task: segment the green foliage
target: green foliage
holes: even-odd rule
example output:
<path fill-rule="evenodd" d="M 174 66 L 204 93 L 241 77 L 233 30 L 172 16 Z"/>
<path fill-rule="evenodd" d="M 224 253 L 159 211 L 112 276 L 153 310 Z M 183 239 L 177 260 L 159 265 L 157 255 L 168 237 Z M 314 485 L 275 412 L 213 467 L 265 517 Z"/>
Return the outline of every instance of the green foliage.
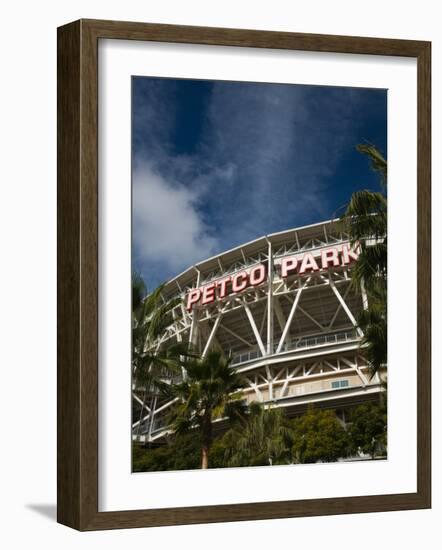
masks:
<path fill-rule="evenodd" d="M 241 466 L 257 466 L 275 464 L 289 464 L 291 460 L 291 452 L 292 436 L 290 424 L 283 410 L 272 408 L 266 410 L 263 406 L 254 402 L 249 408 L 246 415 L 238 419 L 217 443 L 216 458 L 221 465 L 234 467 Z"/>
<path fill-rule="evenodd" d="M 357 150 L 368 156 L 372 169 L 379 173 L 382 192 L 375 192 L 367 190 L 361 190 L 353 193 L 345 211 L 340 221 L 342 229 L 348 233 L 351 243 L 360 247 L 360 255 L 352 270 L 352 280 L 354 287 L 358 292 L 364 286 L 368 300 L 368 309 L 363 311 L 358 320 L 359 325 L 364 333 L 362 347 L 371 367 L 372 377 L 387 360 L 387 200 L 386 196 L 387 182 L 387 162 L 382 155 L 373 145 L 357 145 Z"/>
<path fill-rule="evenodd" d="M 179 371 L 178 358 L 184 347 L 182 344 L 175 344 L 166 348 L 158 348 L 157 343 L 158 338 L 163 334 L 165 328 L 172 320 L 171 310 L 176 305 L 177 300 L 167 302 L 163 301 L 161 294 L 164 284 L 149 294 L 142 277 L 135 272 L 132 277 L 132 377 L 141 399 L 152 406 L 158 393 L 157 383 L 161 380 L 168 379 Z M 133 419 L 141 420 L 143 413 L 143 409 L 133 405 Z"/>
<path fill-rule="evenodd" d="M 346 432 L 339 422 L 334 411 L 317 409 L 309 406 L 308 411 L 303 415 L 293 420 L 293 432 L 294 442 L 292 448 L 293 459 L 297 463 L 334 462 L 349 455 L 349 440 Z"/>
<path fill-rule="evenodd" d="M 228 451 L 229 446 L 224 436 L 227 434 L 214 438 L 209 454 L 209 462 L 211 468 L 220 468 L 229 467 L 226 459 L 226 454 Z"/>
<path fill-rule="evenodd" d="M 360 451 L 373 457 L 385 455 L 387 442 L 386 403 L 382 404 L 371 404 L 361 405 L 349 411 L 349 424 L 346 430 L 342 427 L 333 410 L 314 409 L 311 405 L 306 413 L 293 419 L 288 419 L 283 409 L 275 408 L 266 409 L 258 403 L 253 403 L 246 410 L 242 410 L 231 422 L 230 429 L 212 440 L 208 454 L 211 468 L 251 466 L 262 466 L 297 463 L 333 462 L 339 459 L 355 455 Z M 147 448 L 137 443 L 133 444 L 133 472 L 185 470 L 201 468 L 201 455 L 202 435 L 200 429 L 191 429 L 187 433 L 170 435 L 163 446 L 156 448 Z"/>
<path fill-rule="evenodd" d="M 368 144 L 360 144 L 356 146 L 357 150 L 367 156 L 370 162 L 372 169 L 377 172 L 380 176 L 382 185 L 386 185 L 387 179 L 387 162 L 383 156 L 375 146 Z"/>
<path fill-rule="evenodd" d="M 351 423 L 348 428 L 348 432 L 351 440 L 351 450 L 354 453 L 360 450 L 365 454 L 369 454 L 373 459 L 377 455 L 384 455 L 387 444 L 387 415 L 386 402 L 381 404 L 371 403 L 360 405 L 351 411 L 350 419 Z"/>
<path fill-rule="evenodd" d="M 178 371 L 177 363 L 179 354 L 183 351 L 183 345 L 175 345 L 162 349 L 157 349 L 156 340 L 162 335 L 165 328 L 171 321 L 171 311 L 178 301 L 163 302 L 161 295 L 163 284 L 148 295 L 146 286 L 141 276 L 135 273 L 132 277 L 132 370 L 134 381 L 138 387 L 143 387 L 150 392 L 157 380 L 162 377 Z"/>
<path fill-rule="evenodd" d="M 372 377 L 380 366 L 386 364 L 387 360 L 387 289 L 380 286 L 379 288 L 371 292 L 369 298 L 369 307 L 361 312 L 358 318 L 358 322 L 364 334 L 362 343 L 364 354 L 372 368 Z"/>
<path fill-rule="evenodd" d="M 162 471 L 197 469 L 200 464 L 200 443 L 198 438 L 193 434 L 188 434 L 184 436 L 175 436 L 168 439 L 166 445 L 156 448 L 147 448 L 137 443 L 133 444 L 132 456 L 133 460 L 133 472 Z"/>
<path fill-rule="evenodd" d="M 159 388 L 166 397 L 177 400 L 171 411 L 168 419 L 175 433 L 180 435 L 188 433 L 192 430 L 197 430 L 201 437 L 202 461 L 202 468 L 208 467 L 207 456 L 213 441 L 212 424 L 213 420 L 232 414 L 232 402 L 240 398 L 239 390 L 243 385 L 242 377 L 230 365 L 230 359 L 224 357 L 220 351 L 212 350 L 203 359 L 188 354 L 181 363 L 185 371 L 186 375 L 180 383 L 174 384 L 160 383 Z"/>

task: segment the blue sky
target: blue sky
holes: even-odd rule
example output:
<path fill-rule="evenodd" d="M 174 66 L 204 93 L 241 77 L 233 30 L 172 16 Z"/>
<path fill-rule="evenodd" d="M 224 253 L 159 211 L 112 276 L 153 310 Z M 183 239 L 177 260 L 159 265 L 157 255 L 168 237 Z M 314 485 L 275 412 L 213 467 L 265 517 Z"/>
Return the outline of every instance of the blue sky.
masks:
<path fill-rule="evenodd" d="M 368 142 L 376 145 L 386 156 L 387 138 L 387 92 L 383 90 L 299 85 L 168 79 L 134 77 L 132 113 L 133 197 L 133 269 L 141 273 L 150 289 L 200 260 L 266 234 L 332 218 L 341 211 L 353 191 L 363 188 L 379 189 L 378 179 L 370 169 L 366 158 L 355 150 L 356 144 Z"/>

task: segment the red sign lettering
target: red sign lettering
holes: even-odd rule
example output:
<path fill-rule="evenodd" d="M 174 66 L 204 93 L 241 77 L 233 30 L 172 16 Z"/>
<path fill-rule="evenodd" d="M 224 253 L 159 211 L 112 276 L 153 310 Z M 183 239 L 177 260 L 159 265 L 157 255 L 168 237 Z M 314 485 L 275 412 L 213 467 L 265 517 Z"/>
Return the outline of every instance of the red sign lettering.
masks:
<path fill-rule="evenodd" d="M 275 260 L 275 266 L 279 268 L 280 277 L 284 279 L 297 274 L 301 276 L 327 269 L 331 267 L 347 266 L 358 259 L 359 253 L 359 247 L 351 248 L 348 244 L 309 252 L 295 256 L 288 256 Z M 223 299 L 230 294 L 235 294 L 243 291 L 251 286 L 255 287 L 265 283 L 267 276 L 267 270 L 265 264 L 258 264 L 248 270 L 244 270 L 192 290 L 187 293 L 186 305 L 187 311 L 191 311 L 196 304 L 207 305 L 218 299 Z"/>

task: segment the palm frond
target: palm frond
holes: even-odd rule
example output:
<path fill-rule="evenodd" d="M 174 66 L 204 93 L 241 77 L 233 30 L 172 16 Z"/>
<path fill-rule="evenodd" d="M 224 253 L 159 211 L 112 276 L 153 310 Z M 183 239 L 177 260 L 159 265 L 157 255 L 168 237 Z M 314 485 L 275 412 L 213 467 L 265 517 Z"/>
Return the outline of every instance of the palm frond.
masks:
<path fill-rule="evenodd" d="M 387 186 L 387 161 L 376 147 L 370 144 L 359 144 L 356 149 L 361 153 L 367 156 L 373 170 L 377 172 L 381 178 L 382 192 L 375 192 L 367 190 L 361 190 L 353 193 L 345 211 L 340 220 L 341 229 L 347 233 L 352 244 L 358 244 L 360 252 L 357 260 L 352 267 L 351 274 L 352 283 L 355 290 L 359 291 L 364 288 L 368 299 L 364 310 L 359 314 L 358 323 L 364 334 L 361 348 L 370 366 L 372 376 L 386 363 L 387 357 L 387 204 L 386 192 Z"/>
<path fill-rule="evenodd" d="M 387 161 L 376 147 L 370 144 L 360 144 L 355 147 L 359 152 L 365 154 L 369 158 L 371 165 L 372 169 L 380 174 L 381 178 L 381 182 L 386 186 L 387 178 Z"/>

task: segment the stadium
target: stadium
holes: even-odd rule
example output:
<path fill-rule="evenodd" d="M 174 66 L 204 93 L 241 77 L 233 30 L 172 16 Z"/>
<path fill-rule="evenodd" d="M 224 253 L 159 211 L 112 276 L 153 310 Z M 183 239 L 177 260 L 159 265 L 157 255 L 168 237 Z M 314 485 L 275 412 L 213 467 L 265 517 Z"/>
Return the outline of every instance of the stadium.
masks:
<path fill-rule="evenodd" d="M 289 417 L 302 414 L 310 404 L 335 410 L 340 422 L 346 424 L 346 411 L 357 405 L 378 399 L 385 386 L 382 381 L 384 369 L 371 378 L 368 364 L 361 352 L 362 331 L 357 324 L 358 315 L 367 305 L 367 297 L 363 287 L 355 289 L 351 281 L 351 271 L 358 256 L 358 248 L 351 246 L 348 236 L 342 232 L 336 219 L 267 235 L 197 263 L 166 283 L 162 294 L 165 301 L 179 298 L 172 311 L 172 321 L 155 344 L 156 349 L 178 342 L 189 342 L 203 357 L 215 347 L 231 358 L 231 366 L 241 372 L 245 381 L 242 392 L 244 402 L 258 401 L 266 407 L 283 407 Z M 167 415 L 173 402 L 154 392 L 150 395 L 134 386 L 132 390 L 137 415 L 133 417 L 132 436 L 134 441 L 161 445 L 168 432 Z M 223 419 L 216 421 L 218 431 L 223 429 Z"/>

